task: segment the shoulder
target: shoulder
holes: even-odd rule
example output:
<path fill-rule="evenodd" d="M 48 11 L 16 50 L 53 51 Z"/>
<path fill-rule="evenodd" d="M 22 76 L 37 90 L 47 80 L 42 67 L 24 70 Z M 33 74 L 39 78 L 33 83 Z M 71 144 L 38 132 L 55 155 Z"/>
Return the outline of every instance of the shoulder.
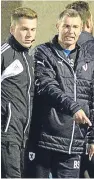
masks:
<path fill-rule="evenodd" d="M 91 62 L 93 70 L 94 68 L 94 40 L 91 41 L 91 40 L 87 42 L 83 45 L 83 52 L 85 59 L 86 60 Z M 92 63 L 93 63 L 93 64 L 92 65 Z"/>
<path fill-rule="evenodd" d="M 88 41 L 81 46 L 81 48 L 82 54 L 86 57 L 84 58 L 88 58 L 92 60 L 90 61 L 94 61 L 94 40 L 89 40 L 91 41 Z"/>
<path fill-rule="evenodd" d="M 83 45 L 85 43 L 91 40 L 93 40 L 94 37 L 93 37 L 91 33 L 84 31 L 83 30 L 79 37 L 78 41 L 79 45 Z"/>
<path fill-rule="evenodd" d="M 34 50 L 36 51 L 40 51 L 44 52 L 49 51 L 50 47 L 50 42 L 46 42 L 48 43 L 39 44 L 41 45 L 36 46 Z"/>
<path fill-rule="evenodd" d="M 94 39 L 92 40 L 90 40 L 86 42 L 82 45 L 82 48 L 87 50 L 89 53 L 89 50 L 92 50 L 92 53 L 94 53 Z"/>
<path fill-rule="evenodd" d="M 6 42 L 2 44 L 1 47 L 1 55 L 2 63 L 6 65 L 6 66 L 13 61 L 14 57 L 14 53 L 15 55 L 14 51 L 11 46 L 8 42 Z"/>
<path fill-rule="evenodd" d="M 41 61 L 45 61 L 52 64 L 54 63 L 55 55 L 55 54 L 52 49 L 52 45 L 51 42 L 46 42 L 48 43 L 41 44 L 35 47 L 34 53 L 34 57 L 35 61 L 40 60 Z"/>
<path fill-rule="evenodd" d="M 6 43 L 1 44 L 1 54 L 6 53 L 11 50 L 11 45 L 10 47 L 9 43 L 5 42 Z"/>

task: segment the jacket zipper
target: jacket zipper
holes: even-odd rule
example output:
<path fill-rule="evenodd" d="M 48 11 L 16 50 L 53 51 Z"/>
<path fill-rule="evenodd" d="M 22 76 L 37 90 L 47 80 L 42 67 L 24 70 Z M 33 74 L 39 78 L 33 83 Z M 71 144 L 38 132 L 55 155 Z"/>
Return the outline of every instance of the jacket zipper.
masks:
<path fill-rule="evenodd" d="M 75 126 L 75 119 L 73 122 L 73 128 L 72 133 L 71 140 L 69 148 L 69 154 L 71 154 L 71 149 L 73 141 L 74 134 Z M 76 73 L 74 73 L 74 100 L 76 103 Z"/>
<path fill-rule="evenodd" d="M 63 60 L 64 62 L 68 64 L 71 69 L 73 73 L 74 79 L 74 100 L 76 103 L 76 74 L 73 69 L 70 65 L 63 57 L 59 55 L 59 53 L 55 50 L 59 58 Z M 69 154 L 71 154 L 71 150 L 73 141 L 75 126 L 75 121 L 73 121 L 73 127 L 72 131 L 71 140 L 69 147 Z"/>
<path fill-rule="evenodd" d="M 9 123 L 10 125 L 11 113 L 11 103 L 9 101 L 8 108 L 8 119 L 6 127 L 4 132 L 6 133 L 8 131 Z"/>
<path fill-rule="evenodd" d="M 28 62 L 24 53 L 23 51 L 23 56 L 26 62 L 29 76 L 30 84 L 29 82 L 28 93 L 28 118 L 27 123 L 24 130 L 24 135 L 28 127 L 30 120 L 30 94 L 31 82 L 31 78 L 29 66 Z"/>

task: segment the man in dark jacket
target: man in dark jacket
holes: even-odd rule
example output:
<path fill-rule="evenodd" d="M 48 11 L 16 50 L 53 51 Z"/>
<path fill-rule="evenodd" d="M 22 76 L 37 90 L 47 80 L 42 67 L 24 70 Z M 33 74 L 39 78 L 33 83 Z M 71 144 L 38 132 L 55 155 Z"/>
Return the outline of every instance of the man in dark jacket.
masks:
<path fill-rule="evenodd" d="M 81 45 L 85 44 L 85 42 L 92 40 L 90 43 L 90 44 L 94 43 L 93 40 L 94 42 L 93 31 L 93 22 L 92 15 L 90 11 L 89 3 L 84 1 L 75 1 L 71 3 L 66 6 L 66 9 L 74 9 L 78 12 L 79 12 L 82 18 L 83 22 L 83 30 L 78 40 L 78 43 Z M 81 174 L 80 177 L 83 178 L 83 177 L 87 178 L 87 176 L 92 177 L 90 178 L 94 178 L 94 174 L 93 170 L 94 166 L 94 158 L 93 156 L 91 161 L 87 160 L 90 159 L 87 157 L 89 156 L 84 154 L 82 157 L 81 168 L 81 172 L 80 170 Z M 89 48 L 89 45 L 88 46 Z"/>
<path fill-rule="evenodd" d="M 34 94 L 34 63 L 33 58 L 28 54 L 29 50 L 32 45 L 33 41 L 35 41 L 37 22 L 37 16 L 36 12 L 28 8 L 21 7 L 14 10 L 11 16 L 11 22 L 10 33 L 11 35 L 7 41 L 2 45 L 1 50 L 2 55 L 1 56 L 2 61 L 1 62 L 1 82 L 2 80 L 1 87 L 1 133 L 2 131 L 1 136 L 2 137 L 1 142 L 1 150 L 2 164 L 1 162 L 2 170 L 2 178 L 20 178 L 22 177 L 21 170 L 21 164 L 23 164 L 23 158 L 24 156 L 21 158 L 23 148 L 25 148 L 28 135 L 31 118 L 32 110 L 32 102 Z"/>
<path fill-rule="evenodd" d="M 80 156 L 84 151 L 84 147 L 86 144 L 86 142 L 93 142 L 92 133 L 92 124 L 89 119 L 90 117 L 90 112 L 94 110 L 90 104 L 92 103 L 92 76 L 94 73 L 94 55 L 92 60 L 90 54 L 85 53 L 85 50 L 78 45 L 77 42 L 82 29 L 82 23 L 81 18 L 78 12 L 74 10 L 66 10 L 60 14 L 57 24 L 58 35 L 54 37 L 52 41 L 38 46 L 35 50 L 34 56 L 36 63 L 36 81 L 35 112 L 35 116 L 34 120 L 39 128 L 36 143 L 36 155 L 35 159 L 36 165 L 36 178 L 46 178 L 49 176 L 49 172 L 52 172 L 52 177 L 59 178 L 79 178 L 80 160 Z M 94 149 L 91 150 L 90 157 L 94 154 Z M 87 131 L 90 130 L 90 132 L 87 139 Z M 35 140 L 35 134 L 34 137 Z"/>

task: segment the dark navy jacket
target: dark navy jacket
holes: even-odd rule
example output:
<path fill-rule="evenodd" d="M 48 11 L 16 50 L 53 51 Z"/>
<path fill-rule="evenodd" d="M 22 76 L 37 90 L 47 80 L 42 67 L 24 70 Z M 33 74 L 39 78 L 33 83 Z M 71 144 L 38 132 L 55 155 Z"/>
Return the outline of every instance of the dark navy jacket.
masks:
<path fill-rule="evenodd" d="M 60 49 L 57 48 L 57 41 L 55 37 L 52 41 L 38 46 L 35 50 L 35 54 L 34 56 L 36 63 L 36 86 L 35 107 L 34 112 L 35 110 L 34 120 L 37 125 L 37 132 L 33 135 L 34 139 L 37 134 L 37 145 L 40 147 L 61 152 L 68 153 L 82 153 L 85 142 L 87 142 L 88 138 L 93 140 L 93 138 L 88 135 L 87 139 L 87 133 L 91 135 L 92 127 L 88 133 L 88 127 L 89 126 L 81 124 L 81 125 L 76 124 L 73 118 L 73 114 L 79 110 L 79 109 L 83 109 L 87 116 L 93 121 L 94 115 L 92 117 L 92 112 L 94 112 L 94 101 L 93 103 L 94 97 L 94 51 L 91 49 L 94 49 L 94 44 L 91 45 L 90 54 L 87 48 L 87 44 L 82 48 L 78 49 L 78 55 L 75 61 L 74 68 L 70 65 L 68 60 Z"/>

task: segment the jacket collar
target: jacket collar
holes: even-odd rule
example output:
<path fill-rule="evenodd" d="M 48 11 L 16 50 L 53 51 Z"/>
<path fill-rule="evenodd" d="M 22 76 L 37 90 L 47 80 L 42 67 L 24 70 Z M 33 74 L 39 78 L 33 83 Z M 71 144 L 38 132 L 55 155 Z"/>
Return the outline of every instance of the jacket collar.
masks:
<path fill-rule="evenodd" d="M 21 45 L 14 37 L 13 35 L 10 35 L 9 39 L 8 37 L 8 41 L 9 45 L 11 45 L 13 49 L 19 52 L 28 52 L 29 50 L 29 48 L 26 48 Z"/>
<path fill-rule="evenodd" d="M 91 61 L 91 56 L 88 52 L 87 54 L 87 50 L 86 52 L 85 49 L 82 47 L 84 46 L 82 46 L 77 43 L 76 46 L 76 48 L 72 51 L 76 50 L 80 51 L 78 61 L 82 61 L 82 58 L 84 58 L 84 61 L 87 63 Z M 62 51 L 63 49 L 58 42 L 58 35 L 54 36 L 54 37 L 51 42 L 52 45 L 55 51 L 56 49 L 62 57 Z M 66 56 L 65 58 L 67 59 Z M 83 51 L 84 51 L 84 52 L 83 53 Z"/>
<path fill-rule="evenodd" d="M 68 59 L 64 53 L 64 51 L 62 50 L 64 50 L 58 42 L 58 35 L 56 35 L 52 40 L 51 42 L 52 46 L 55 51 L 59 51 L 58 52 L 60 55 L 62 57 L 68 61 Z M 77 43 L 75 49 L 72 50 L 70 54 L 74 54 L 73 53 L 76 55 L 75 58 L 79 53 L 80 47 Z"/>

